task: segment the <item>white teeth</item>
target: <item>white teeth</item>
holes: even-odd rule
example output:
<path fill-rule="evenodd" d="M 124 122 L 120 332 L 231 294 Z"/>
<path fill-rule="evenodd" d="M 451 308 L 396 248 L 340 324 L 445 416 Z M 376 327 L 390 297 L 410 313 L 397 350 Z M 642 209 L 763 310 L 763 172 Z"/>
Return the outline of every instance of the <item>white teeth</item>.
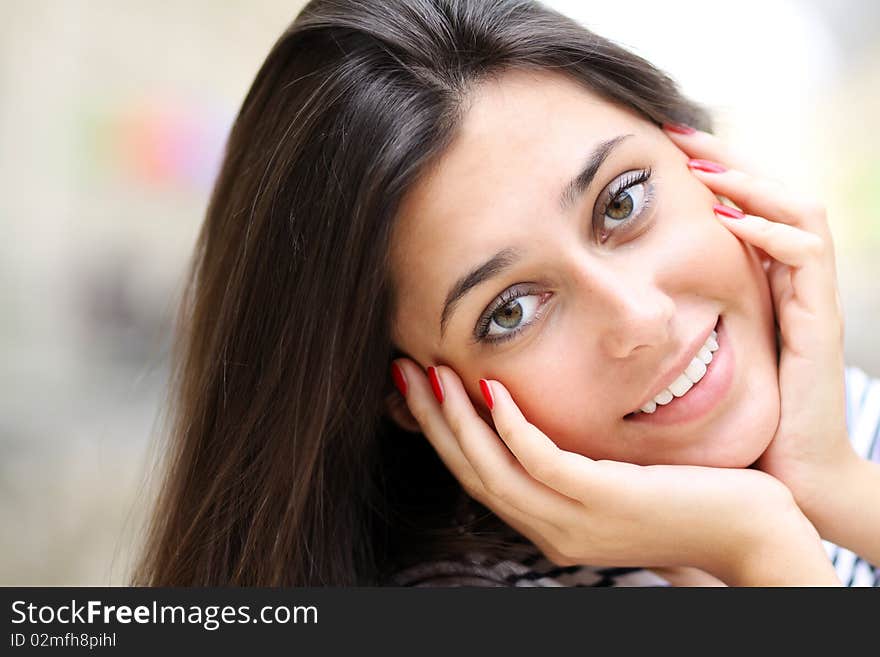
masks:
<path fill-rule="evenodd" d="M 677 378 L 669 387 L 669 389 L 677 398 L 682 396 L 695 384 L 683 373 L 677 377 Z"/>
<path fill-rule="evenodd" d="M 658 393 L 654 398 L 638 410 L 650 414 L 656 411 L 657 405 L 665 405 L 671 402 L 674 398 L 682 396 L 704 377 L 707 371 L 707 365 L 713 361 L 713 352 L 717 351 L 719 347 L 717 340 L 717 332 L 713 329 L 706 341 L 681 375 L 667 388 Z"/>
<path fill-rule="evenodd" d="M 713 352 L 709 350 L 705 345 L 699 349 L 697 356 L 704 364 L 708 365 L 712 360 L 713 356 Z"/>
<path fill-rule="evenodd" d="M 660 405 L 665 405 L 672 401 L 674 395 L 669 389 L 665 389 L 655 396 L 653 401 Z"/>
<path fill-rule="evenodd" d="M 694 383 L 698 383 L 705 374 L 707 370 L 706 366 L 702 361 L 695 357 L 688 366 L 685 371 L 685 375 Z"/>

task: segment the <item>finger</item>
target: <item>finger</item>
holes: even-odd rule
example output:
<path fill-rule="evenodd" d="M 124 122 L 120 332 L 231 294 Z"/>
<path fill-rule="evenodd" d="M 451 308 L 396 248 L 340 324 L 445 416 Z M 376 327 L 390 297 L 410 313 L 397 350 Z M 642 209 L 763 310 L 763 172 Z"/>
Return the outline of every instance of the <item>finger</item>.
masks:
<path fill-rule="evenodd" d="M 687 135 L 670 129 L 666 123 L 663 127 L 665 133 L 675 145 L 691 158 L 704 159 L 709 160 L 723 164 L 727 168 L 732 168 L 744 171 L 758 171 L 755 165 L 747 160 L 744 155 L 736 151 L 726 142 L 720 138 L 710 133 L 694 129 Z"/>
<path fill-rule="evenodd" d="M 715 215 L 739 238 L 762 249 L 774 259 L 793 268 L 790 272 L 792 290 L 807 311 L 820 315 L 833 312 L 836 301 L 836 278 L 832 265 L 824 255 L 826 249 L 824 241 L 817 235 L 783 223 L 772 222 L 758 216 L 746 214 L 740 218 L 731 218 L 716 209 Z M 776 280 L 781 280 L 781 274 L 776 274 Z"/>
<path fill-rule="evenodd" d="M 806 229 L 817 234 L 824 239 L 830 239 L 830 232 L 824 210 L 818 202 L 807 200 L 793 194 L 780 184 L 765 178 L 753 176 L 743 171 L 735 169 L 718 170 L 717 163 L 704 160 L 689 160 L 688 166 L 694 175 L 710 189 L 717 194 L 722 195 L 750 214 L 766 217 L 773 220 Z"/>
<path fill-rule="evenodd" d="M 522 535 L 527 537 L 547 554 L 555 554 L 545 542 L 545 536 L 553 536 L 556 528 L 542 519 L 529 516 L 502 499 L 490 496 L 478 475 L 466 457 L 447 422 L 432 390 L 432 385 L 420 366 L 404 359 L 397 359 L 397 364 L 404 376 L 406 393 L 404 397 L 412 413 L 422 428 L 425 436 L 445 465 L 461 484 L 468 495 L 490 509 L 506 523 Z"/>
<path fill-rule="evenodd" d="M 484 394 L 488 391 L 491 396 L 490 408 L 498 434 L 531 476 L 567 496 L 582 501 L 589 500 L 601 475 L 593 460 L 579 454 L 560 449 L 555 443 L 535 426 L 527 421 L 504 385 L 496 380 L 485 381 Z"/>
<path fill-rule="evenodd" d="M 547 546 L 545 537 L 554 537 L 558 529 L 542 518 L 530 516 L 501 498 L 493 496 L 488 492 L 479 476 L 463 452 L 445 418 L 428 379 L 419 365 L 406 359 L 397 359 L 397 363 L 405 378 L 406 400 L 411 412 L 422 428 L 425 435 L 446 466 L 461 484 L 467 494 L 494 512 L 511 527 L 540 547 L 548 555 L 554 555 L 552 548 Z"/>
<path fill-rule="evenodd" d="M 405 381 L 405 399 L 410 412 L 418 423 L 424 435 L 445 465 L 461 484 L 467 493 L 473 497 L 479 496 L 482 485 L 481 480 L 462 452 L 460 446 L 447 425 L 437 402 L 433 395 L 430 384 L 421 367 L 409 359 L 400 358 L 394 361 L 400 369 Z"/>
<path fill-rule="evenodd" d="M 556 527 L 563 527 L 571 518 L 577 507 L 575 502 L 556 490 L 533 478 L 476 411 L 457 374 L 448 366 L 439 366 L 434 369 L 442 389 L 442 411 L 446 421 L 465 456 L 476 472 L 490 496 L 499 498 L 529 516 L 544 518 Z"/>
<path fill-rule="evenodd" d="M 772 221 L 760 216 L 738 212 L 734 207 L 715 205 L 715 215 L 735 235 L 766 252 L 771 257 L 792 267 L 801 267 L 815 262 L 824 251 L 824 246 L 820 237 L 812 233 L 790 225 Z M 727 216 L 734 213 L 741 216 Z"/>

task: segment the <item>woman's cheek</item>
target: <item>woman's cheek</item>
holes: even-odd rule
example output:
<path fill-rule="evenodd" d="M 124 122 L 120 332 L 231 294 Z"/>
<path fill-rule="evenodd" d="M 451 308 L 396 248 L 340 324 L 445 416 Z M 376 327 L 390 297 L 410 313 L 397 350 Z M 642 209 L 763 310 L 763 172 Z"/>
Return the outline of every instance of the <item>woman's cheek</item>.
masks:
<path fill-rule="evenodd" d="M 612 458 L 619 455 L 614 452 L 608 439 L 609 401 L 606 396 L 614 393 L 597 377 L 585 377 L 584 369 L 578 365 L 583 360 L 572 345 L 551 346 L 549 342 L 539 350 L 530 351 L 527 362 L 517 363 L 508 371 L 498 373 L 496 378 L 504 383 L 527 421 L 534 425 L 562 449 L 579 453 L 592 458 Z"/>

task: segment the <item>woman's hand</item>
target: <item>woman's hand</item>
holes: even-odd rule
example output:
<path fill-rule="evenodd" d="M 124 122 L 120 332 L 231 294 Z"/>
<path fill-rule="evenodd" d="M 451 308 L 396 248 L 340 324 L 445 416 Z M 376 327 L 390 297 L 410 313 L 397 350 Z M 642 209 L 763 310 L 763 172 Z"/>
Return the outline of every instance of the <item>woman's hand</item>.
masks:
<path fill-rule="evenodd" d="M 840 585 L 814 528 L 798 509 L 787 487 L 760 471 L 686 466 L 644 466 L 603 460 L 597 461 L 562 449 L 524 417 L 507 390 L 499 381 L 481 382 L 491 394 L 492 429 L 480 416 L 456 373 L 446 365 L 433 368 L 433 381 L 411 360 L 403 358 L 395 361 L 409 410 L 440 457 L 468 493 L 533 543 L 557 565 L 588 564 L 600 566 L 690 566 L 699 568 L 732 585 Z"/>
<path fill-rule="evenodd" d="M 828 513 L 824 506 L 858 458 L 848 437 L 846 423 L 844 369 L 844 325 L 837 283 L 833 242 L 824 207 L 816 202 L 793 195 L 774 182 L 747 172 L 747 167 L 713 135 L 699 131 L 686 134 L 667 130 L 669 136 L 691 159 L 688 164 L 694 174 L 713 192 L 732 201 L 747 214 L 741 218 L 730 218 L 716 211 L 723 224 L 738 237 L 771 257 L 765 267 L 781 336 L 779 368 L 780 420 L 773 439 L 755 466 L 787 484 L 799 505 L 822 533 Z"/>

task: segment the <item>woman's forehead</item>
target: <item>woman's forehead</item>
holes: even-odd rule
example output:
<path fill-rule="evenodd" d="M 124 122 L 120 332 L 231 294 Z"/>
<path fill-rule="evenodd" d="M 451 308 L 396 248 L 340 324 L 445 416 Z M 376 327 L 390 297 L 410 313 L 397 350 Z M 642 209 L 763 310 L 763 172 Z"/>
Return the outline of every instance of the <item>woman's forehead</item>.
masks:
<path fill-rule="evenodd" d="M 440 235 L 448 234 L 459 217 L 471 228 L 483 213 L 502 214 L 512 205 L 518 208 L 524 203 L 555 202 L 546 191 L 557 188 L 596 144 L 624 133 L 646 133 L 649 123 L 632 111 L 605 100 L 562 74 L 530 71 L 513 71 L 476 89 L 453 142 L 402 200 L 398 220 L 400 236 L 408 240 L 420 236 L 427 242 L 435 242 Z"/>

